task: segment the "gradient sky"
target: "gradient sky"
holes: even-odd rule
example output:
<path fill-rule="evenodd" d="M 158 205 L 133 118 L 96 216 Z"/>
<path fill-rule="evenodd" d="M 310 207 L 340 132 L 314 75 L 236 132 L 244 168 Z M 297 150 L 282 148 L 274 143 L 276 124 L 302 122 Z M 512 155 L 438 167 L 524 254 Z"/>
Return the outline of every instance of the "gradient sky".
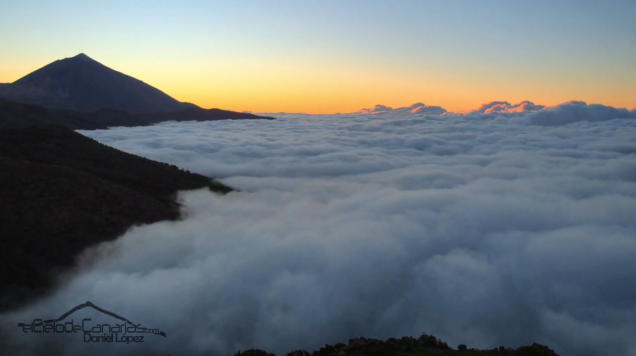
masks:
<path fill-rule="evenodd" d="M 530 100 L 538 104 L 553 105 L 573 99 L 633 109 L 636 103 L 636 0 L 545 0 L 523 1 L 485 0 L 434 0 L 216 1 L 88 1 L 0 0 L 0 82 L 11 82 L 55 60 L 83 53 L 104 64 L 155 86 L 179 100 L 192 102 L 206 108 L 215 107 L 240 111 L 329 113 L 354 111 L 377 104 L 399 107 L 418 102 L 441 106 L 449 110 L 468 110 L 495 99 L 516 102 Z"/>

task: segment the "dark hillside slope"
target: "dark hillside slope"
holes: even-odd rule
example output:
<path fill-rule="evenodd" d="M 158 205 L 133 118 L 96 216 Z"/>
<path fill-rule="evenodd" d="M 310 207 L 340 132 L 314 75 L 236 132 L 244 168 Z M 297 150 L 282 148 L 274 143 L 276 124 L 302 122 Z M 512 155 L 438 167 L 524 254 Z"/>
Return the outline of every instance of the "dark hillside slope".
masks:
<path fill-rule="evenodd" d="M 158 195 L 168 195 L 179 189 L 192 189 L 209 186 L 211 190 L 226 192 L 231 189 L 202 175 L 187 173 L 173 165 L 154 161 L 109 147 L 62 126 L 51 125 L 44 127 L 33 127 L 21 130 L 0 130 L 0 156 L 28 161 L 36 163 L 51 164 L 72 168 L 93 174 L 117 184 L 129 187 L 146 193 Z"/>
<path fill-rule="evenodd" d="M 207 177 L 187 172 L 173 166 L 125 153 L 104 145 L 60 125 L 16 130 L 0 129 L 0 264 L 0 311 L 23 304 L 34 296 L 41 295 L 53 286 L 55 274 L 72 266 L 75 258 L 86 247 L 115 238 L 135 224 L 179 219 L 179 205 L 172 200 L 176 191 L 206 187 L 215 192 L 226 193 L 232 189 Z"/>
<path fill-rule="evenodd" d="M 106 128 L 92 122 L 83 117 L 72 112 L 60 112 L 35 105 L 20 103 L 0 98 L 0 129 L 11 128 L 19 129 L 26 128 L 36 125 L 51 125 L 53 124 L 60 125 L 75 129 L 93 129 Z"/>

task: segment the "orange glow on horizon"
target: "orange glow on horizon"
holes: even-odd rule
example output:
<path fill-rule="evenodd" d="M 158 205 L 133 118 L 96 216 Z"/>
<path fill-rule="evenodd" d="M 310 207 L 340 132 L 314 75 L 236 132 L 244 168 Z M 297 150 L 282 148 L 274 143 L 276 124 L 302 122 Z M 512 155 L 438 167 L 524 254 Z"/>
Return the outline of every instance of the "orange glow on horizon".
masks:
<path fill-rule="evenodd" d="M 418 102 L 433 106 L 439 106 L 451 112 L 471 111 L 493 101 L 507 101 L 513 105 L 528 100 L 537 105 L 552 106 L 575 100 L 596 104 L 632 109 L 636 108 L 636 88 L 633 84 L 613 85 L 609 81 L 602 86 L 596 87 L 575 82 L 566 77 L 536 78 L 517 78 L 513 81 L 494 80 L 487 74 L 468 74 L 464 77 L 450 77 L 441 70 L 433 73 L 424 71 L 416 72 L 394 70 L 390 72 L 378 67 L 345 65 L 329 66 L 322 63 L 255 60 L 232 61 L 193 65 L 201 75 L 164 77 L 149 82 L 181 101 L 191 102 L 205 108 L 212 108 L 259 113 L 297 113 L 320 114 L 352 113 L 381 104 L 394 108 L 407 107 Z M 153 73 L 140 73 L 140 77 L 152 77 Z"/>
<path fill-rule="evenodd" d="M 406 107 L 418 102 L 433 106 L 439 106 L 451 112 L 467 112 L 493 101 L 506 101 L 513 105 L 528 100 L 537 105 L 553 106 L 573 100 L 622 108 L 636 109 L 636 89 L 632 83 L 602 83 L 598 86 L 584 85 L 567 77 L 511 78 L 515 80 L 494 79 L 486 72 L 461 75 L 448 75 L 453 69 L 440 66 L 437 71 L 388 70 L 372 65 L 356 65 L 348 63 L 331 64 L 275 59 L 254 59 L 218 58 L 213 61 L 191 59 L 186 61 L 166 60 L 149 63 L 133 59 L 107 58 L 103 61 L 94 58 L 107 66 L 141 80 L 161 90 L 180 101 L 193 103 L 204 108 L 217 108 L 241 112 L 246 111 L 257 113 L 276 113 L 280 112 L 318 114 L 352 113 L 381 104 L 394 108 Z M 12 82 L 48 63 L 14 60 L 0 70 L 0 83 Z"/>

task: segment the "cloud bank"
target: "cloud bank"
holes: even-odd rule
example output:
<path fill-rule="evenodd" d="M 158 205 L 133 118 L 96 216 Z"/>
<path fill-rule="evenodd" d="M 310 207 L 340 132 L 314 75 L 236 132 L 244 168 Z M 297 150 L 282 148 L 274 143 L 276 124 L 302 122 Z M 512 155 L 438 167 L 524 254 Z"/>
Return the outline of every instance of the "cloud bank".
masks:
<path fill-rule="evenodd" d="M 598 104 L 588 104 L 582 101 L 571 101 L 555 106 L 538 105 L 526 100 L 513 105 L 505 101 L 494 101 L 483 105 L 476 109 L 464 112 L 449 112 L 440 106 L 431 106 L 419 103 L 406 107 L 394 109 L 384 105 L 377 105 L 373 108 L 361 110 L 350 115 L 378 115 L 390 117 L 400 117 L 404 118 L 418 116 L 436 115 L 445 116 L 470 115 L 480 117 L 493 117 L 497 115 L 522 119 L 534 125 L 549 126 L 557 126 L 582 121 L 602 121 L 627 118 L 636 118 L 636 109 L 630 111 L 623 108 L 615 108 Z M 482 116 L 478 114 L 483 114 L 489 116 Z"/>
<path fill-rule="evenodd" d="M 79 268 L 54 295 L 16 313 L 1 315 L 8 348 L 29 354 L 44 350 L 64 355 L 119 354 L 228 355 L 254 346 L 281 354 L 300 348 L 311 350 L 357 336 L 383 338 L 430 333 L 455 346 L 461 342 L 473 347 L 517 346 L 537 342 L 549 345 L 562 355 L 636 355 L 636 165 L 636 119 L 633 112 L 580 103 L 572 103 L 531 113 L 476 113 L 448 116 L 397 114 L 381 117 L 374 115 L 322 116 L 280 115 L 276 121 L 236 121 L 165 123 L 156 126 L 82 132 L 108 145 L 222 179 L 243 191 L 220 197 L 199 190 L 179 195 L 188 212 L 186 220 L 135 227 L 115 242 L 103 244 L 83 255 Z M 142 324 L 164 330 L 168 338 L 149 338 L 141 345 L 86 344 L 71 336 L 21 334 L 14 322 L 55 316 L 87 300 Z"/>
<path fill-rule="evenodd" d="M 589 105 L 581 101 L 572 101 L 558 106 L 535 112 L 527 116 L 529 122 L 536 125 L 553 126 L 565 125 L 570 123 L 582 121 L 604 121 L 616 119 L 636 118 L 636 110 L 619 109 L 598 104 Z"/>
<path fill-rule="evenodd" d="M 432 106 L 426 105 L 422 103 L 416 103 L 408 107 L 405 107 L 393 109 L 393 108 L 383 105 L 379 104 L 372 108 L 366 108 L 352 114 L 378 115 L 379 114 L 420 114 L 437 115 L 441 115 L 446 113 L 448 111 L 439 106 Z"/>
<path fill-rule="evenodd" d="M 517 104 L 512 105 L 508 102 L 500 101 L 494 101 L 483 105 L 474 111 L 476 112 L 489 114 L 492 113 L 525 113 L 537 111 L 546 108 L 542 105 L 536 105 L 529 101 L 524 101 Z"/>

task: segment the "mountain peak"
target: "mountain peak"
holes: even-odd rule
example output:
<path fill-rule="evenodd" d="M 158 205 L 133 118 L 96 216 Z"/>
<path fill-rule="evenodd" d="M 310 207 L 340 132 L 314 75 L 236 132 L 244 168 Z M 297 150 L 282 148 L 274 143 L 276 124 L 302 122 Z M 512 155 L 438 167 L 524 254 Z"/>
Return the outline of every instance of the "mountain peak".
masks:
<path fill-rule="evenodd" d="M 56 63 L 71 67 L 74 66 L 90 64 L 97 64 L 102 65 L 102 64 L 83 53 L 80 53 L 72 57 L 67 57 L 63 59 L 56 61 L 52 63 Z"/>
<path fill-rule="evenodd" d="M 73 59 L 90 60 L 94 60 L 88 56 L 87 55 L 83 53 L 79 53 L 79 54 L 73 57 L 67 58 L 69 59 Z"/>
<path fill-rule="evenodd" d="M 161 91 L 139 80 L 112 69 L 91 58 L 84 53 L 80 53 L 72 57 L 61 59 L 47 65 L 19 79 L 13 83 L 0 88 L 0 97 L 18 102 L 43 106 L 54 109 L 64 109 L 78 111 L 94 111 L 105 108 L 131 112 L 175 112 L 191 106 L 183 104 Z"/>

